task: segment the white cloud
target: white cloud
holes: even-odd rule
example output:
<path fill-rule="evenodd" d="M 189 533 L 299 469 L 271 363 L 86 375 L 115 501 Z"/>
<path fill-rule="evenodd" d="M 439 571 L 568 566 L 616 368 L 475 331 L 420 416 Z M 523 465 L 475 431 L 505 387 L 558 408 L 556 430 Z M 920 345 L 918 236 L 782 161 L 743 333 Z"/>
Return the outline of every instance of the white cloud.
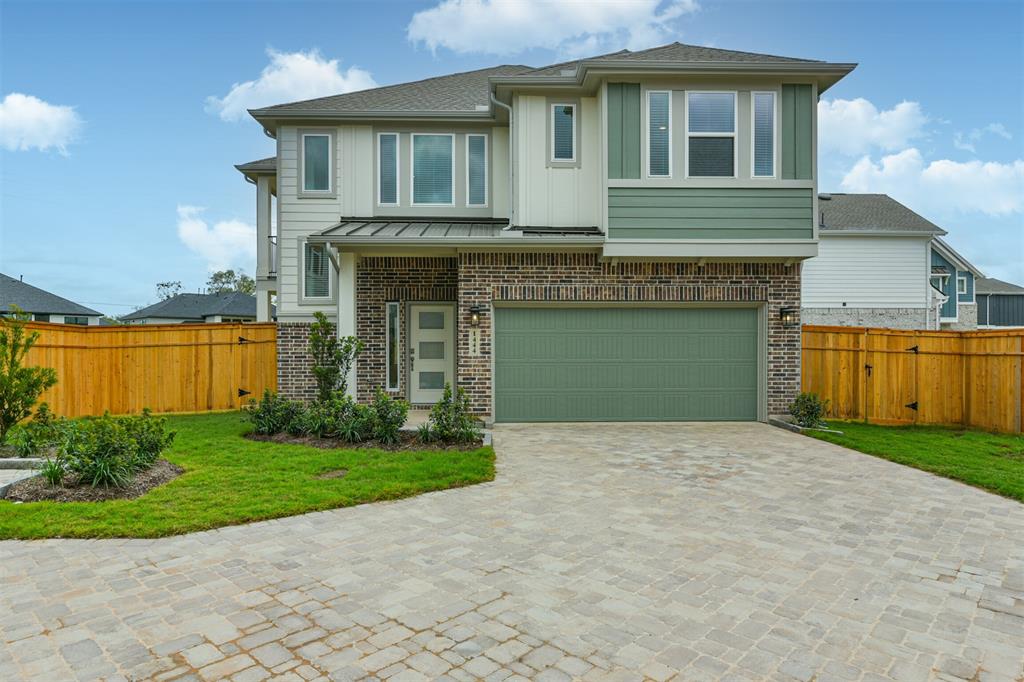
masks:
<path fill-rule="evenodd" d="M 881 111 L 871 102 L 863 98 L 851 99 L 822 100 L 818 105 L 819 144 L 823 151 L 836 151 L 844 155 L 853 156 L 867 153 L 874 149 L 893 151 L 906 148 L 911 140 L 924 136 L 924 127 L 928 120 L 917 102 L 903 101 L 891 109 Z"/>
<path fill-rule="evenodd" d="M 210 226 L 201 216 L 203 208 L 180 204 L 177 208 L 178 220 L 177 229 L 180 240 L 192 251 L 203 258 L 211 271 L 221 270 L 237 266 L 251 272 L 256 250 L 256 227 L 237 220 L 219 221 Z"/>
<path fill-rule="evenodd" d="M 696 0 L 444 0 L 434 7 L 416 13 L 407 27 L 407 38 L 414 43 L 423 44 L 433 51 L 441 47 L 460 53 L 483 53 L 497 55 L 509 55 L 535 48 L 556 50 L 572 58 L 620 48 L 641 49 L 670 41 L 673 23 L 682 16 L 700 9 Z"/>
<path fill-rule="evenodd" d="M 72 106 L 53 105 L 33 96 L 19 93 L 9 93 L 0 104 L 0 141 L 5 149 L 23 151 L 35 148 L 44 151 L 53 147 L 61 154 L 67 155 L 67 145 L 74 141 L 82 125 L 82 120 Z"/>
<path fill-rule="evenodd" d="M 866 156 L 859 160 L 841 181 L 843 189 L 850 192 L 878 192 L 890 194 L 916 211 L 926 214 L 982 213 L 991 216 L 1004 216 L 1024 212 L 1024 160 L 1017 160 L 1007 163 L 972 161 L 962 163 L 945 159 L 926 163 L 918 149 L 911 148 L 886 156 L 877 164 Z"/>
<path fill-rule="evenodd" d="M 354 66 L 342 71 L 337 59 L 326 60 L 317 50 L 288 53 L 268 49 L 269 63 L 263 70 L 258 79 L 234 84 L 228 93 L 222 98 L 211 96 L 206 99 L 206 111 L 219 115 L 224 121 L 238 121 L 246 115 L 248 109 L 339 94 L 376 87 L 376 83 L 369 72 Z"/>
<path fill-rule="evenodd" d="M 1012 139 L 1012 135 L 1002 123 L 991 123 L 984 127 L 972 129 L 969 133 L 965 134 L 959 131 L 954 134 L 953 144 L 955 148 L 973 153 L 976 152 L 975 143 L 981 139 L 983 135 L 990 134 L 998 136 L 1008 140 Z"/>

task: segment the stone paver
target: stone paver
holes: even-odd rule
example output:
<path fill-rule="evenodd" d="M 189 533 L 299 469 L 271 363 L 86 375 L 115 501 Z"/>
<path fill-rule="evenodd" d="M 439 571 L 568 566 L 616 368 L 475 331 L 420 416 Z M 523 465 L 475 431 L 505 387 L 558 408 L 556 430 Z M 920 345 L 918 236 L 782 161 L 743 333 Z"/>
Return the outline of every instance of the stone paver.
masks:
<path fill-rule="evenodd" d="M 937 477 L 759 424 L 500 425 L 495 430 L 499 477 L 492 483 L 412 498 L 158 540 L 0 542 L 0 680 L 120 679 L 349 680 L 369 679 L 706 680 L 1024 680 L 1024 505 Z"/>

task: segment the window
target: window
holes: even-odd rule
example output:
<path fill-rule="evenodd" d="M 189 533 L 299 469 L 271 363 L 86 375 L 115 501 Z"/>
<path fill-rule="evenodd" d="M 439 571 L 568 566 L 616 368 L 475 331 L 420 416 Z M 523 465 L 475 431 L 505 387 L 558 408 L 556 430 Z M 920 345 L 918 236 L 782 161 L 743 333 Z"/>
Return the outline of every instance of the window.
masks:
<path fill-rule="evenodd" d="M 378 204 L 382 206 L 397 206 L 399 202 L 399 166 L 398 155 L 399 137 L 397 133 L 379 133 L 378 138 Z"/>
<path fill-rule="evenodd" d="M 50 314 L 43 314 L 37 313 L 32 316 L 34 321 L 39 322 L 50 322 Z"/>
<path fill-rule="evenodd" d="M 412 203 L 424 205 L 453 205 L 453 134 L 412 134 L 412 185 L 413 189 Z"/>
<path fill-rule="evenodd" d="M 775 176 L 774 167 L 775 150 L 774 146 L 775 118 L 775 92 L 752 92 L 753 114 L 753 156 L 752 165 L 754 177 L 761 177 L 770 178 Z"/>
<path fill-rule="evenodd" d="M 736 92 L 687 92 L 687 176 L 692 177 L 735 177 L 736 97 Z"/>
<path fill-rule="evenodd" d="M 957 293 L 966 295 L 968 293 L 967 282 L 967 278 L 962 276 L 957 276 Z"/>
<path fill-rule="evenodd" d="M 330 298 L 330 266 L 325 245 L 304 243 L 304 273 L 303 296 L 307 298 Z"/>
<path fill-rule="evenodd" d="M 332 191 L 331 174 L 332 163 L 331 140 L 331 135 L 326 133 L 305 133 L 301 135 L 302 143 L 302 192 L 328 193 Z"/>
<path fill-rule="evenodd" d="M 386 386 L 388 390 L 398 390 L 400 386 L 399 379 L 399 324 L 399 303 L 395 302 L 386 303 L 386 332 L 387 366 Z"/>
<path fill-rule="evenodd" d="M 467 173 L 467 206 L 487 206 L 487 137 L 483 135 L 466 135 Z"/>
<path fill-rule="evenodd" d="M 669 177 L 671 173 L 671 93 L 667 91 L 648 91 L 647 96 L 648 162 L 648 177 Z"/>
<path fill-rule="evenodd" d="M 552 104 L 552 162 L 575 162 L 576 157 L 575 150 L 575 118 L 576 108 L 574 104 Z"/>
<path fill-rule="evenodd" d="M 84 326 L 88 326 L 88 317 L 82 316 L 65 316 L 64 319 L 65 324 L 79 325 Z"/>

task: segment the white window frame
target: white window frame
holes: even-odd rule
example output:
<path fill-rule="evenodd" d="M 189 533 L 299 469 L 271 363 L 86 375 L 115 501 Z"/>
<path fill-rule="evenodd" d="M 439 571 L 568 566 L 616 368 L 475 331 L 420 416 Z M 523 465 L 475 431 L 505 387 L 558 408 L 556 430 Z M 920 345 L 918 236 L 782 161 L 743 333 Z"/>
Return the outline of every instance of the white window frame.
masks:
<path fill-rule="evenodd" d="M 409 150 L 410 158 L 409 170 L 410 176 L 410 205 L 416 206 L 455 207 L 455 184 L 456 175 L 455 170 L 456 159 L 455 133 L 412 133 L 410 136 L 410 146 Z M 448 203 L 424 203 L 416 202 L 415 197 L 415 138 L 421 136 L 448 136 L 451 140 L 451 147 L 452 151 L 451 156 L 452 200 Z"/>
<path fill-rule="evenodd" d="M 376 151 L 377 159 L 377 176 L 376 180 L 377 188 L 377 206 L 382 207 L 397 207 L 401 205 L 400 166 L 400 147 L 401 137 L 399 132 L 377 132 L 377 147 Z M 395 194 L 396 201 L 393 203 L 386 203 L 381 200 L 381 192 L 382 188 L 381 177 L 381 140 L 382 136 L 389 136 L 394 135 L 396 140 L 395 147 L 395 163 L 396 167 L 395 178 L 396 183 Z"/>
<path fill-rule="evenodd" d="M 327 252 L 328 244 L 311 244 L 305 240 L 302 240 L 300 257 L 301 269 L 300 271 L 301 281 L 300 287 L 301 291 L 301 300 L 309 302 L 322 302 L 333 300 L 334 284 L 334 269 L 330 262 L 330 257 Z M 309 296 L 306 292 L 306 279 L 305 275 L 306 269 L 306 263 L 305 259 L 307 246 L 319 246 L 324 249 L 325 256 L 328 261 L 328 292 L 326 296 Z"/>
<path fill-rule="evenodd" d="M 465 157 L 466 181 L 465 204 L 467 208 L 487 208 L 489 204 L 489 148 L 488 135 L 479 133 L 465 134 Z M 481 204 L 470 204 L 470 147 L 469 140 L 474 137 L 479 137 L 484 139 L 484 202 Z"/>
<path fill-rule="evenodd" d="M 752 179 L 760 179 L 771 180 L 778 178 L 778 140 L 780 132 L 779 111 L 779 102 L 780 98 L 777 91 L 768 90 L 751 91 L 750 104 L 750 171 Z M 772 148 L 771 152 L 773 173 L 769 175 L 760 175 L 756 174 L 755 151 L 755 122 L 755 101 L 756 95 L 769 94 L 773 96 L 773 127 Z"/>
<path fill-rule="evenodd" d="M 387 302 L 385 308 L 385 386 L 387 391 L 397 391 L 401 390 L 402 363 L 401 352 L 401 303 L 397 302 Z M 393 386 L 390 382 L 388 359 L 392 341 L 390 327 L 389 323 L 392 306 L 396 311 L 396 318 L 397 322 L 395 332 L 398 338 L 398 369 L 396 381 Z"/>
<path fill-rule="evenodd" d="M 738 91 L 732 90 L 687 90 L 685 94 L 684 131 L 685 135 L 684 154 L 685 179 L 708 180 L 736 179 L 738 174 Z M 734 140 L 733 176 L 691 176 L 689 166 L 689 141 L 691 137 L 730 137 Z M 690 133 L 689 128 L 689 103 L 691 94 L 732 94 L 734 104 L 734 124 L 732 133 L 718 132 L 706 132 Z"/>
<path fill-rule="evenodd" d="M 299 134 L 299 191 L 301 195 L 312 196 L 333 196 L 335 180 L 334 165 L 334 137 L 331 131 L 304 131 Z M 328 141 L 328 186 L 327 190 L 305 189 L 305 141 L 306 137 L 326 137 Z"/>
<path fill-rule="evenodd" d="M 967 277 L 958 275 L 956 279 L 956 295 L 968 295 Z M 963 290 L 961 290 L 961 282 L 963 285 Z"/>
<path fill-rule="evenodd" d="M 550 163 L 555 164 L 572 164 L 576 163 L 577 157 L 577 125 L 578 109 L 576 103 L 566 102 L 562 103 L 556 102 L 552 102 L 549 108 L 549 118 L 551 131 L 550 144 L 551 151 L 550 156 Z M 556 158 L 555 141 L 555 133 L 554 112 L 556 107 L 568 107 L 572 109 L 571 123 L 572 123 L 571 135 L 572 147 L 572 157 L 567 159 L 560 158 Z"/>
<path fill-rule="evenodd" d="M 673 121 L 672 90 L 647 90 L 645 100 L 645 167 L 646 177 L 650 179 L 672 179 L 674 170 L 673 157 Z M 650 118 L 651 93 L 658 94 L 664 94 L 668 96 L 668 175 L 652 175 L 650 168 L 651 155 L 650 136 L 651 129 Z"/>

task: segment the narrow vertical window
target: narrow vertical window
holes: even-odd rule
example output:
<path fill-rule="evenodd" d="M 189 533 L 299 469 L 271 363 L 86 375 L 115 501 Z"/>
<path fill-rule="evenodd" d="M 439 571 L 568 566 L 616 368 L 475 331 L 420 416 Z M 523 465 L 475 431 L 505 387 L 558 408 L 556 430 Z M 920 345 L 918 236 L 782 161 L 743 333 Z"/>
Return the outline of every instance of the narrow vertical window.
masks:
<path fill-rule="evenodd" d="M 399 303 L 395 302 L 386 303 L 386 328 L 387 370 L 386 384 L 387 390 L 398 390 L 400 385 L 399 380 L 399 323 Z"/>
<path fill-rule="evenodd" d="M 413 134 L 412 139 L 412 186 L 413 204 L 438 205 L 451 205 L 453 201 L 453 136 L 448 134 Z"/>
<path fill-rule="evenodd" d="M 321 244 L 304 243 L 304 286 L 303 293 L 305 298 L 328 298 L 330 294 L 330 281 L 329 260 L 326 253 L 326 247 Z"/>
<path fill-rule="evenodd" d="M 302 169 L 302 187 L 304 192 L 331 192 L 331 155 L 330 144 L 331 136 L 327 134 L 302 134 L 302 143 L 303 162 Z"/>
<path fill-rule="evenodd" d="M 467 147 L 466 151 L 467 157 L 467 206 L 487 206 L 487 137 L 483 135 L 467 135 L 466 140 Z"/>
<path fill-rule="evenodd" d="M 775 92 L 753 92 L 752 96 L 753 102 L 753 176 L 758 177 L 774 177 L 775 173 L 774 161 L 775 155 L 774 133 L 775 129 Z"/>
<path fill-rule="evenodd" d="M 736 96 L 736 92 L 687 92 L 687 176 L 692 177 L 735 177 Z"/>
<path fill-rule="evenodd" d="M 648 99 L 647 116 L 648 138 L 648 177 L 669 177 L 671 173 L 671 93 L 667 91 L 649 91 L 647 95 Z"/>
<path fill-rule="evenodd" d="M 552 161 L 559 162 L 574 162 L 576 157 L 575 150 L 575 135 L 576 117 L 575 104 L 553 104 L 552 109 Z"/>
<path fill-rule="evenodd" d="M 394 206 L 399 204 L 398 193 L 399 172 L 398 163 L 398 133 L 380 133 L 378 137 L 378 168 L 379 172 L 378 185 L 378 204 L 385 206 Z"/>

